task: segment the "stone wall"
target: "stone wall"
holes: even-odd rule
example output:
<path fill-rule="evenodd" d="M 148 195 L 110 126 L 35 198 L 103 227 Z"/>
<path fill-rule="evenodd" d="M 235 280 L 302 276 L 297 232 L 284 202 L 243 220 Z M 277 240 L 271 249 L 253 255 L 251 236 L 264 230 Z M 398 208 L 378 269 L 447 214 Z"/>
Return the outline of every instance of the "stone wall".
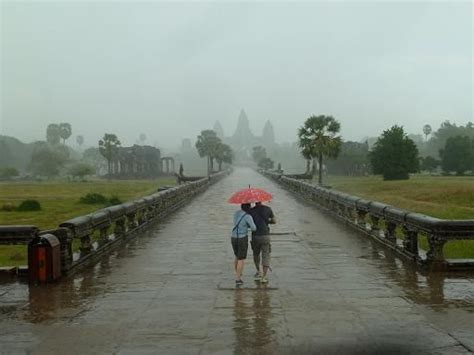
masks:
<path fill-rule="evenodd" d="M 160 191 L 148 196 L 119 205 L 108 207 L 87 215 L 77 217 L 61 223 L 57 229 L 40 231 L 35 226 L 0 226 L 0 244 L 26 244 L 36 237 L 51 234 L 59 238 L 61 250 L 61 270 L 63 275 L 68 275 L 98 260 L 101 255 L 110 251 L 151 224 L 156 222 L 185 204 L 192 198 L 223 178 L 228 175 L 229 171 L 222 171 L 211 176 Z M 73 252 L 73 240 L 79 241 L 80 245 L 78 254 Z"/>
<path fill-rule="evenodd" d="M 447 243 L 458 240 L 474 240 L 474 220 L 445 220 L 405 210 L 375 201 L 366 200 L 357 196 L 350 195 L 336 190 L 314 185 L 308 182 L 295 179 L 273 172 L 261 171 L 262 174 L 270 178 L 294 193 L 314 203 L 320 208 L 362 232 L 370 236 L 421 266 L 439 270 L 452 269 L 474 269 L 474 255 L 469 260 L 445 260 L 443 248 Z M 419 246 L 420 238 L 426 238 L 429 247 L 427 251 L 421 250 Z"/>

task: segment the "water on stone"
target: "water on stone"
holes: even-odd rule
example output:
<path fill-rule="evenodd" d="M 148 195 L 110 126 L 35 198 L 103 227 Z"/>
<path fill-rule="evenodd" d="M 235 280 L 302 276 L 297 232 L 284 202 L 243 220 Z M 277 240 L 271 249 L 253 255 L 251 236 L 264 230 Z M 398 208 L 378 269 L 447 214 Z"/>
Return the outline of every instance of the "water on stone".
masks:
<path fill-rule="evenodd" d="M 54 285 L 35 287 L 8 280 L 0 280 L 0 353 L 64 354 L 78 353 L 159 354 L 208 354 L 272 354 L 277 353 L 368 354 L 464 354 L 474 350 L 474 284 L 472 274 L 422 274 L 387 250 L 310 205 L 298 200 L 288 192 L 250 169 L 241 168 L 196 198 L 188 205 L 155 225 L 123 248 L 106 257 L 96 265 Z M 279 221 L 271 231 L 283 234 L 272 236 L 272 271 L 266 286 L 254 282 L 250 248 L 244 274 L 244 285 L 236 288 L 234 282 L 232 249 L 229 241 L 232 215 L 237 207 L 225 202 L 231 193 L 250 184 L 268 190 L 275 198 L 270 204 Z"/>

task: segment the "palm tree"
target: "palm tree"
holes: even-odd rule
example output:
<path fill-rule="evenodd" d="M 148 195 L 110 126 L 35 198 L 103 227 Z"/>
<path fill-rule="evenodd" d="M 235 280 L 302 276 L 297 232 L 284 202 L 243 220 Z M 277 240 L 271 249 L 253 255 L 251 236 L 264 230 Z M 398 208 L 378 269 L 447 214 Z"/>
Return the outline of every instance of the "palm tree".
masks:
<path fill-rule="evenodd" d="M 303 146 L 302 149 L 301 153 L 302 155 L 306 161 L 306 174 L 309 174 L 311 169 L 311 162 L 312 158 L 310 149 L 309 148 L 307 144 L 304 148 Z"/>
<path fill-rule="evenodd" d="M 322 177 L 323 157 L 330 158 L 336 158 L 339 153 L 341 145 L 341 137 L 336 135 L 340 132 L 340 123 L 331 116 L 319 115 L 321 116 L 312 116 L 307 119 L 302 127 L 298 131 L 299 142 L 298 143 L 302 151 L 303 156 L 312 158 L 313 162 L 313 176 L 315 175 L 316 165 L 316 158 L 319 172 L 318 183 L 322 186 Z"/>
<path fill-rule="evenodd" d="M 428 139 L 428 135 L 430 135 L 432 131 L 432 127 L 428 124 L 425 124 L 423 127 L 423 132 L 425 135 L 425 141 L 429 140 Z"/>
<path fill-rule="evenodd" d="M 218 168 L 220 172 L 222 169 L 222 164 L 225 163 L 231 164 L 233 160 L 233 152 L 231 148 L 231 147 L 226 144 L 220 143 L 218 147 L 216 158 L 217 164 L 218 162 Z"/>
<path fill-rule="evenodd" d="M 60 133 L 59 131 L 60 136 L 63 140 L 63 144 L 65 144 L 65 141 L 71 136 L 72 132 L 72 128 L 70 123 L 61 123 L 60 122 L 59 127 Z"/>
<path fill-rule="evenodd" d="M 200 157 L 207 157 L 207 167 L 208 175 L 212 174 L 213 168 L 213 159 L 218 155 L 219 144 L 221 144 L 221 140 L 217 136 L 215 131 L 211 130 L 203 130 L 198 137 L 195 145 L 199 153 Z"/>
<path fill-rule="evenodd" d="M 109 134 L 105 133 L 103 138 L 99 142 L 99 151 L 102 156 L 107 160 L 108 166 L 108 177 L 111 178 L 112 168 L 112 161 L 116 158 L 118 154 L 119 148 L 121 144 L 116 135 L 114 134 Z"/>

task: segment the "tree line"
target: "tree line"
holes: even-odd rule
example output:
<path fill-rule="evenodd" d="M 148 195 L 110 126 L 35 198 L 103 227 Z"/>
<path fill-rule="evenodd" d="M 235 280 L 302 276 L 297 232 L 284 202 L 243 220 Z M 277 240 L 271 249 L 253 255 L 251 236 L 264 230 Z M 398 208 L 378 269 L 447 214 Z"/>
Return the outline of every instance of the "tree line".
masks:
<path fill-rule="evenodd" d="M 457 126 L 446 120 L 437 131 L 433 133 L 430 125 L 425 125 L 422 130 L 425 135 L 425 144 L 420 148 L 401 126 L 395 125 L 383 132 L 369 151 L 368 143 L 344 142 L 340 136 L 340 123 L 332 116 L 321 115 L 317 116 L 313 115 L 308 118 L 298 130 L 298 145 L 301 155 L 306 161 L 306 172 L 318 177 L 318 183 L 322 184 L 323 173 L 324 169 L 345 170 L 346 175 L 359 174 L 365 171 L 382 175 L 385 180 L 391 180 L 408 179 L 410 173 L 417 173 L 421 170 L 431 171 L 440 166 L 445 174 L 454 173 L 461 176 L 468 171 L 474 172 L 474 126 L 471 122 L 464 126 Z M 254 160 L 258 162 L 267 157 L 263 147 L 254 147 Z M 437 153 L 439 160 L 429 155 L 421 155 L 429 151 L 433 152 L 433 147 L 439 147 Z"/>
<path fill-rule="evenodd" d="M 234 158 L 234 154 L 230 146 L 223 143 L 214 130 L 203 130 L 199 136 L 198 134 L 197 140 L 195 146 L 198 152 L 199 156 L 207 159 L 207 171 L 209 176 L 214 170 L 214 161 L 216 161 L 218 165 L 218 170 L 221 171 L 223 163 L 231 164 Z"/>

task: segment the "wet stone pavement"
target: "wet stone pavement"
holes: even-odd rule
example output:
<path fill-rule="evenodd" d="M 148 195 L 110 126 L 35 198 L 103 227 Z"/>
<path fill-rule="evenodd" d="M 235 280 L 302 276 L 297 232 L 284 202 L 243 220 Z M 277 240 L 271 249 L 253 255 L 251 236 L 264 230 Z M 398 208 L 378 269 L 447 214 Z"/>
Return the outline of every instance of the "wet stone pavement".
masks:
<path fill-rule="evenodd" d="M 474 349 L 474 288 L 473 275 L 423 275 L 385 249 L 288 193 L 267 179 L 248 169 L 237 169 L 232 175 L 209 189 L 186 206 L 93 267 L 55 285 L 29 288 L 26 284 L 1 281 L 0 286 L 0 354 L 67 354 L 117 353 L 122 354 L 205 354 L 209 353 L 302 354 L 310 353 L 367 354 L 466 354 Z M 236 289 L 233 277 L 233 255 L 229 240 L 231 216 L 236 207 L 224 203 L 230 193 L 249 184 L 266 189 L 275 196 L 271 205 L 279 221 L 272 232 L 293 234 L 274 236 L 272 244 L 272 272 L 267 287 L 251 281 L 255 269 L 249 259 L 244 272 L 244 286 Z"/>

